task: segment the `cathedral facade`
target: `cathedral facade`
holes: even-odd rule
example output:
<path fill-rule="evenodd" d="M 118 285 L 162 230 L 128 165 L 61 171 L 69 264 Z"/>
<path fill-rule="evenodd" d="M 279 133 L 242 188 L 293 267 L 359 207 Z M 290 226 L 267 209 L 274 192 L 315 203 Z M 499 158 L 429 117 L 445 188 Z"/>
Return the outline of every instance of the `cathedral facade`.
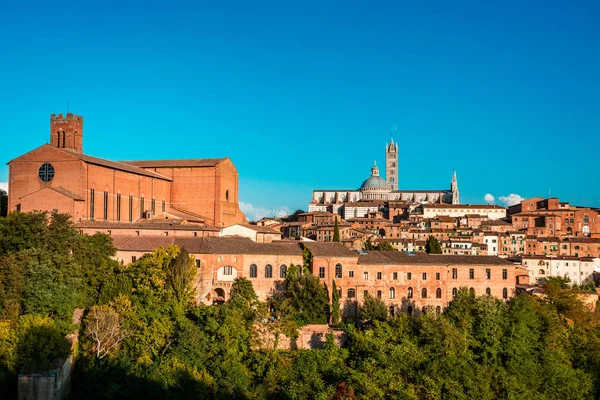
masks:
<path fill-rule="evenodd" d="M 309 211 L 326 211 L 338 213 L 343 204 L 349 207 L 354 203 L 366 206 L 367 203 L 384 202 L 404 202 L 411 205 L 426 204 L 460 204 L 460 200 L 456 174 L 455 171 L 449 189 L 435 190 L 411 190 L 399 189 L 398 144 L 392 140 L 386 145 L 385 164 L 386 177 L 382 178 L 379 173 L 379 169 L 375 162 L 371 170 L 371 176 L 366 179 L 358 189 L 344 190 L 313 190 L 312 200 L 308 205 Z"/>
<path fill-rule="evenodd" d="M 75 224 L 89 221 L 124 224 L 160 219 L 164 220 L 175 213 L 181 220 L 194 221 L 210 226 L 225 226 L 245 222 L 245 218 L 238 205 L 238 172 L 229 158 L 169 160 L 123 161 L 117 162 L 83 154 L 83 117 L 69 113 L 65 116 L 52 114 L 50 118 L 50 138 L 49 142 L 9 162 L 9 212 L 43 210 L 55 210 L 72 215 Z"/>

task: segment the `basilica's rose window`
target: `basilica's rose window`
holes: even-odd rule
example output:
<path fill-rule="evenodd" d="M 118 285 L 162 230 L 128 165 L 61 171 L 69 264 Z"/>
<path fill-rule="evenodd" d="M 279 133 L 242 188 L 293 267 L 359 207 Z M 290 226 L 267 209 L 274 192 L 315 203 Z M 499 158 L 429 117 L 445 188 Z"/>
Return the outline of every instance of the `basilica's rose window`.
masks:
<path fill-rule="evenodd" d="M 47 163 L 45 163 L 39 168 L 38 173 L 38 175 L 40 179 L 44 182 L 48 182 L 52 180 L 54 176 L 54 168 L 51 164 Z"/>

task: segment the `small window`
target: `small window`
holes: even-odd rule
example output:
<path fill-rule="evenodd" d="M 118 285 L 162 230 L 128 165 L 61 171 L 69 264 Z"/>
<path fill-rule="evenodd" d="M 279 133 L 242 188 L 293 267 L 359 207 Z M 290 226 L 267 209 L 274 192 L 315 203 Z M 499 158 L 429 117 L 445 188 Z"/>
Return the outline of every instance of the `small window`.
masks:
<path fill-rule="evenodd" d="M 335 267 L 335 277 L 338 278 L 342 278 L 343 274 L 343 270 L 342 265 L 338 263 Z"/>
<path fill-rule="evenodd" d="M 425 299 L 427 298 L 427 290 L 428 289 L 424 288 L 422 290 L 422 298 Z"/>
<path fill-rule="evenodd" d="M 412 287 L 409 287 L 407 290 L 407 298 L 412 299 L 413 297 L 413 291 Z"/>
<path fill-rule="evenodd" d="M 397 272 L 393 272 L 392 277 L 393 280 L 397 280 L 398 278 L 398 274 Z"/>
<path fill-rule="evenodd" d="M 452 296 L 453 300 L 457 295 L 457 291 L 458 292 L 457 288 L 453 288 L 452 291 Z"/>
<path fill-rule="evenodd" d="M 381 290 L 377 290 L 377 297 L 380 298 L 382 297 L 382 292 Z"/>
<path fill-rule="evenodd" d="M 325 267 L 319 267 L 319 278 L 324 279 L 325 277 Z"/>
<path fill-rule="evenodd" d="M 51 164 L 47 163 L 43 163 L 45 164 L 41 165 L 38 171 L 38 176 L 40 180 L 44 182 L 48 182 L 52 180 L 54 176 L 55 172 L 54 173 L 54 168 Z"/>
<path fill-rule="evenodd" d="M 389 289 L 389 298 L 391 299 L 395 299 L 395 287 L 394 289 L 393 287 Z"/>
<path fill-rule="evenodd" d="M 349 277 L 352 278 L 354 277 L 354 272 L 355 271 L 351 270 L 349 272 L 348 270 Z"/>
<path fill-rule="evenodd" d="M 503 288 L 502 293 L 502 295 L 503 299 L 507 299 L 508 297 L 508 290 L 507 288 Z"/>
<path fill-rule="evenodd" d="M 368 272 L 363 272 L 363 278 L 364 280 L 368 280 Z"/>
<path fill-rule="evenodd" d="M 407 280 L 412 280 L 412 274 L 411 272 L 407 272 Z"/>
<path fill-rule="evenodd" d="M 457 279 L 457 268 L 452 268 L 452 279 Z"/>
<path fill-rule="evenodd" d="M 438 272 L 436 272 L 436 280 L 440 280 L 441 278 L 441 274 Z"/>
<path fill-rule="evenodd" d="M 427 280 L 427 274 L 428 273 L 424 272 L 422 274 L 422 280 Z"/>
<path fill-rule="evenodd" d="M 436 291 L 436 297 L 437 299 L 441 299 L 442 297 L 442 290 L 441 288 L 437 288 Z"/>
<path fill-rule="evenodd" d="M 229 190 L 226 190 L 225 195 L 226 200 L 228 201 L 229 199 Z"/>
<path fill-rule="evenodd" d="M 486 279 L 489 279 L 487 280 L 491 279 L 491 269 L 486 269 Z"/>
<path fill-rule="evenodd" d="M 250 267 L 250 278 L 257 278 L 257 266 L 254 264 L 253 263 Z"/>
<path fill-rule="evenodd" d="M 137 256 L 132 256 L 131 259 L 132 261 L 130 262 L 135 263 L 137 258 L 135 257 Z"/>
<path fill-rule="evenodd" d="M 474 279 L 474 269 L 472 268 L 470 269 L 469 270 L 469 279 L 472 279 L 470 280 Z"/>
<path fill-rule="evenodd" d="M 486 295 L 491 296 L 491 290 L 488 286 L 488 288 L 486 288 Z"/>
<path fill-rule="evenodd" d="M 287 266 L 285 265 L 281 265 L 280 268 L 280 279 L 285 279 L 286 277 L 287 270 Z"/>
<path fill-rule="evenodd" d="M 363 296 L 366 297 L 369 295 L 369 291 L 368 290 L 364 290 L 363 292 Z"/>
<path fill-rule="evenodd" d="M 377 279 L 380 280 L 382 279 L 382 272 L 377 272 Z"/>
<path fill-rule="evenodd" d="M 477 295 L 476 294 L 475 290 L 472 286 L 469 290 L 469 293 L 473 296 Z"/>
<path fill-rule="evenodd" d="M 200 265 L 200 261 L 201 260 L 197 259 L 195 261 L 196 268 L 200 268 L 201 264 Z"/>
<path fill-rule="evenodd" d="M 355 289 L 348 289 L 347 292 L 347 297 L 350 298 L 355 298 Z"/>
<path fill-rule="evenodd" d="M 502 272 L 502 279 L 505 280 L 507 279 L 507 269 L 503 269 Z"/>
<path fill-rule="evenodd" d="M 223 269 L 223 275 L 232 275 L 232 267 L 230 266 L 224 266 Z"/>
<path fill-rule="evenodd" d="M 272 278 L 272 266 L 269 264 L 267 264 L 265 268 L 265 278 Z"/>

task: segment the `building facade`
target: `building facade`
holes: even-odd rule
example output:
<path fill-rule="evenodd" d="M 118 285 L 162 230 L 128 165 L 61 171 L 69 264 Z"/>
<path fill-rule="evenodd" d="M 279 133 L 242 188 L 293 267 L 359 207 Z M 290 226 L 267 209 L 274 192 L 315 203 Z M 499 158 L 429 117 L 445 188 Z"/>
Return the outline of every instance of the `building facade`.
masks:
<path fill-rule="evenodd" d="M 187 213 L 202 219 L 206 225 L 223 226 L 245 222 L 245 218 L 238 205 L 238 179 L 237 170 L 229 158 L 209 159 L 116 162 L 83 154 L 83 117 L 69 113 L 65 116 L 52 114 L 50 118 L 50 142 L 9 162 L 9 211 L 57 210 L 71 215 L 76 223 L 83 221 L 103 221 L 121 223 L 131 223 L 153 218 L 158 214 L 172 211 Z"/>

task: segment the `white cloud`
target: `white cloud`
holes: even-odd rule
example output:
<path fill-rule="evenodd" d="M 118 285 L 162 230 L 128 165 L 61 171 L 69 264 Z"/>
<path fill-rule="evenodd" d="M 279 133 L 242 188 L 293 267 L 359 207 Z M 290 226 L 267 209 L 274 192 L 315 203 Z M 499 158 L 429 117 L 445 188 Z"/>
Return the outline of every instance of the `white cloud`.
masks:
<path fill-rule="evenodd" d="M 0 189 L 4 190 L 4 191 L 8 192 L 8 182 L 0 182 Z"/>
<path fill-rule="evenodd" d="M 514 205 L 519 204 L 524 198 L 517 194 L 511 194 L 507 196 L 501 196 L 499 197 L 499 201 L 504 204 L 504 206 L 508 207 Z"/>
<path fill-rule="evenodd" d="M 484 199 L 485 202 L 488 203 L 494 203 L 495 199 L 494 196 L 488 193 L 489 194 L 485 194 Z"/>
<path fill-rule="evenodd" d="M 239 201 L 239 206 L 241 210 L 246 216 L 248 220 L 257 221 L 265 217 L 283 217 L 288 215 L 291 213 L 288 207 L 283 206 L 278 208 L 270 209 L 262 207 L 256 207 L 251 203 Z"/>

